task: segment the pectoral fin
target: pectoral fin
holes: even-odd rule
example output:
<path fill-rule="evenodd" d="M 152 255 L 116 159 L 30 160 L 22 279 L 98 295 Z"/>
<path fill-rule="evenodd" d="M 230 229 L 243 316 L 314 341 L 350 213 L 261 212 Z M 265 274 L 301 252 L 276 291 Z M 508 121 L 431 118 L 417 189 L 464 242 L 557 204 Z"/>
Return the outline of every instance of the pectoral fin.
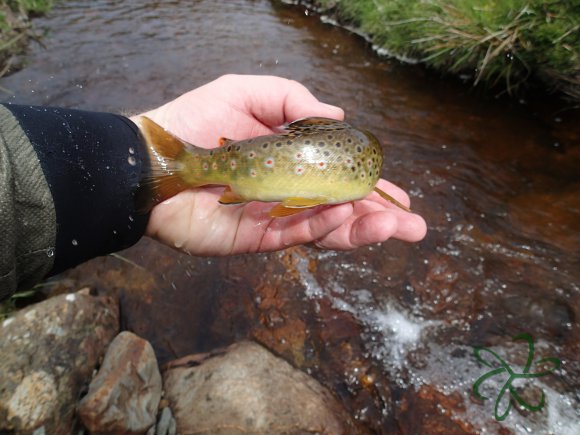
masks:
<path fill-rule="evenodd" d="M 228 185 L 219 199 L 220 200 L 218 200 L 220 204 L 229 205 L 231 205 L 243 203 L 247 202 L 245 198 L 233 192 L 232 191 L 230 187 Z"/>
<path fill-rule="evenodd" d="M 270 210 L 269 215 L 272 217 L 285 217 L 293 215 L 298 214 L 310 208 L 320 205 L 326 204 L 327 200 L 323 198 L 311 199 L 305 198 L 293 197 L 291 198 L 287 198 L 279 204 L 275 206 Z"/>
<path fill-rule="evenodd" d="M 377 187 L 375 187 L 374 190 L 376 192 L 384 199 L 390 202 L 400 208 L 408 212 L 412 212 L 410 208 L 402 204 L 391 196 L 386 193 Z"/>

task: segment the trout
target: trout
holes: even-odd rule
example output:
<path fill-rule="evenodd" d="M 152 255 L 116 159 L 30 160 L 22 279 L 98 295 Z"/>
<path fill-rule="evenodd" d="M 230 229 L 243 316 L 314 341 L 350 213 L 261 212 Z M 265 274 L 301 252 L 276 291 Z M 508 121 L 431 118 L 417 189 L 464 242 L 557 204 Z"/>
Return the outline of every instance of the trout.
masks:
<path fill-rule="evenodd" d="M 138 207 L 144 211 L 186 189 L 210 185 L 227 186 L 219 200 L 220 204 L 239 204 L 251 201 L 280 202 L 269 211 L 270 217 L 281 217 L 293 215 L 316 206 L 343 203 L 364 198 L 374 190 L 383 198 L 406 211 L 411 210 L 375 186 L 382 170 L 383 156 L 380 143 L 370 132 L 356 128 L 344 122 L 320 117 L 304 118 L 288 124 L 281 134 L 266 135 L 238 141 L 222 138 L 218 148 L 205 149 L 194 146 L 174 136 L 147 117 L 142 117 L 140 129 L 148 149 L 151 161 L 151 171 L 141 180 L 141 188 L 137 197 Z"/>

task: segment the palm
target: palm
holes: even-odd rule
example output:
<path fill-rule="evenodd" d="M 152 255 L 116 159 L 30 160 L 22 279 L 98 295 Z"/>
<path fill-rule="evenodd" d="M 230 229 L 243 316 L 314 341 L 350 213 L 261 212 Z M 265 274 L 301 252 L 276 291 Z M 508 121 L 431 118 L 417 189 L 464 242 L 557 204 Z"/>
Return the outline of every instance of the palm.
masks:
<path fill-rule="evenodd" d="M 419 240 L 425 235 L 426 224 L 420 216 L 404 212 L 388 204 L 375 193 L 358 202 L 314 209 L 288 218 L 271 219 L 267 213 L 272 204 L 254 202 L 243 205 L 223 206 L 217 202 L 223 188 L 201 188 L 186 191 L 155 207 L 152 212 L 147 233 L 165 243 L 194 255 L 221 255 L 278 250 L 293 245 L 315 241 L 319 246 L 332 249 L 348 249 L 385 240 L 391 237 L 412 241 Z M 222 136 L 234 139 L 241 139 L 271 133 L 271 128 L 305 116 L 322 116 L 342 118 L 342 111 L 319 102 L 299 84 L 278 78 L 227 76 L 184 95 L 160 108 L 145 114 L 182 139 L 201 147 L 215 147 Z M 408 196 L 400 189 L 382 179 L 378 186 L 405 204 L 409 203 Z"/>

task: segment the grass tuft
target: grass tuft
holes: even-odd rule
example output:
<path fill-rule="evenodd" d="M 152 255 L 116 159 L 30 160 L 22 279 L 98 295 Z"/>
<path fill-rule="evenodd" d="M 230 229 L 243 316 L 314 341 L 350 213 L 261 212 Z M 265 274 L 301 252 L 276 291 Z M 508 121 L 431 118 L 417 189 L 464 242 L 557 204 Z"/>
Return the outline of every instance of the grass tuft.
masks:
<path fill-rule="evenodd" d="M 369 35 L 374 43 L 399 57 L 415 58 L 436 69 L 471 78 L 474 85 L 484 84 L 492 88 L 500 86 L 509 94 L 513 94 L 526 85 L 531 78 L 539 79 L 547 86 L 563 92 L 575 100 L 580 101 L 580 3 L 576 0 L 317 0 L 316 4 L 326 12 L 334 14 L 343 22 L 356 26 Z"/>
<path fill-rule="evenodd" d="M 46 13 L 53 5 L 53 0 L 0 0 L 0 78 L 10 72 L 19 68 L 16 62 L 18 55 L 24 52 L 30 37 L 33 36 L 30 22 L 30 18 L 36 16 Z"/>

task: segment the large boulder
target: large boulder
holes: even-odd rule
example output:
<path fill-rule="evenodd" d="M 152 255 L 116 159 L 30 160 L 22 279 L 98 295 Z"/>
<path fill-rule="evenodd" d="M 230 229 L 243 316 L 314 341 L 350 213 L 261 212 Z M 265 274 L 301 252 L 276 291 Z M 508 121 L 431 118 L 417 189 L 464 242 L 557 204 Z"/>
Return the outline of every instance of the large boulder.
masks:
<path fill-rule="evenodd" d="M 268 433 L 352 433 L 354 427 L 349 416 L 335 398 L 315 380 L 274 355 L 258 344 L 251 342 L 244 342 L 230 346 L 226 352 L 208 358 L 199 365 L 191 367 L 171 367 L 164 374 L 164 384 L 166 395 L 176 420 L 178 433 L 202 433 L 223 434 Z M 187 365 L 200 360 L 193 357 L 183 359 Z"/>
<path fill-rule="evenodd" d="M 24 433 L 44 428 L 45 433 L 67 434 L 73 432 L 75 409 L 79 397 L 90 381 L 94 370 L 110 342 L 119 330 L 118 304 L 111 297 L 96 297 L 84 292 L 57 296 L 22 310 L 6 320 L 0 326 L 0 430 Z"/>

